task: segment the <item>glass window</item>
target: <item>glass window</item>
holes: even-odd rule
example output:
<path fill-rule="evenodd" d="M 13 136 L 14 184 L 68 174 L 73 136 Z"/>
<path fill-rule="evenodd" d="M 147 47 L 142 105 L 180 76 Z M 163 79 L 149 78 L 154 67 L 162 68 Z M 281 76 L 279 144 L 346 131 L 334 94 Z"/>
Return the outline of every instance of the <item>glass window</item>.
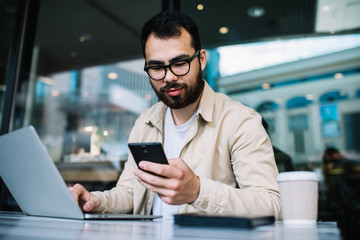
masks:
<path fill-rule="evenodd" d="M 354 186 L 358 184 L 360 164 L 358 133 L 360 105 L 359 92 L 360 73 L 359 54 L 360 48 L 359 33 L 349 35 L 345 34 L 323 37 L 291 39 L 287 40 L 243 44 L 218 48 L 221 60 L 220 67 L 221 76 L 217 80 L 217 87 L 235 100 L 258 110 L 263 117 L 268 121 L 268 129 L 274 149 L 278 148 L 289 155 L 296 170 L 308 170 L 316 172 L 320 179 L 319 192 L 319 219 L 336 219 L 336 213 L 339 209 L 337 192 L 331 182 L 333 178 L 338 182 L 346 180 L 347 190 L 356 192 Z M 276 108 L 272 107 L 272 103 L 276 103 Z M 289 47 L 296 42 L 296 47 Z M 282 171 L 282 165 L 277 167 Z"/>
<path fill-rule="evenodd" d="M 321 96 L 320 97 L 320 102 L 330 102 L 334 101 L 345 100 L 349 98 L 348 93 L 345 92 L 347 91 L 343 91 L 337 90 L 338 91 L 334 91 L 328 92 L 326 93 Z"/>
<path fill-rule="evenodd" d="M 0 58 L 0 125 L 1 127 L 3 116 L 3 111 L 5 100 L 6 80 L 9 76 L 10 72 L 10 56 L 11 50 L 16 46 L 13 46 L 13 38 L 15 33 L 15 29 L 17 9 L 18 1 L 13 1 L 7 0 L 0 2 L 0 36 L 1 34 L 0 43 L 0 53 L 1 51 Z"/>
<path fill-rule="evenodd" d="M 220 66 L 220 73 L 222 77 L 239 73 L 277 65 L 289 62 L 296 61 L 330 53 L 351 49 L 360 46 L 360 34 L 351 34 L 347 35 L 302 38 L 298 38 L 285 40 L 270 41 L 244 44 L 220 47 L 218 49 L 221 56 L 219 64 Z"/>
<path fill-rule="evenodd" d="M 11 54 L 17 47 L 13 40 L 16 30 L 16 19 L 18 11 L 18 0 L 6 0 L 0 2 L 0 62 L 0 118 L 1 134 L 7 132 L 7 130 L 10 118 L 10 110 L 11 112 L 9 101 L 11 100 L 8 94 L 6 96 L 7 84 L 11 83 L 7 80 L 14 77 L 14 70 L 13 65 L 14 58 L 11 58 Z M 0 210 L 19 210 L 17 205 L 13 199 L 8 189 L 4 187 L 5 185 L 0 177 L 0 188 L 1 192 L 0 197 Z M 5 103 L 7 105 L 5 108 Z"/>
<path fill-rule="evenodd" d="M 143 24 L 143 19 L 151 17 L 161 9 L 161 1 L 154 1 L 152 10 L 134 2 L 109 1 L 98 4 L 94 1 L 77 1 L 40 1 L 34 48 L 32 49 L 30 78 L 19 84 L 13 123 L 13 129 L 28 125 L 33 125 L 68 185 L 77 182 L 84 184 L 90 190 L 103 190 L 114 186 L 117 181 L 128 153 L 127 141 L 134 122 L 142 111 L 158 101 L 149 82 L 149 78 L 143 70 L 144 62 L 142 58 L 140 40 L 140 31 Z M 140 20 L 137 14 L 144 16 Z"/>
<path fill-rule="evenodd" d="M 346 148 L 349 152 L 354 153 L 356 153 L 360 148 L 360 141 L 359 137 L 360 131 L 360 124 L 359 126 L 360 118 L 360 110 L 359 112 L 344 114 L 344 120 L 346 128 L 345 129 L 346 144 Z"/>
<path fill-rule="evenodd" d="M 312 100 L 302 96 L 298 96 L 300 97 L 295 97 L 289 100 L 286 105 L 288 109 L 295 108 L 304 107 L 312 103 Z"/>
<path fill-rule="evenodd" d="M 264 102 L 257 106 L 256 110 L 261 113 L 264 112 L 273 111 L 277 109 L 279 107 L 277 103 L 269 101 L 265 102 Z"/>

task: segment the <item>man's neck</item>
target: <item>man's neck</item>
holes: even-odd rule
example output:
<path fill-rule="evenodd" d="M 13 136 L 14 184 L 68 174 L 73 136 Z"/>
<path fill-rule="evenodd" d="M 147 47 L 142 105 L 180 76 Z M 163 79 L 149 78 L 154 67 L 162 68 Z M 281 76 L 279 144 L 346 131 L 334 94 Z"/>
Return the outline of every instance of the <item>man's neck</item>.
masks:
<path fill-rule="evenodd" d="M 174 123 L 176 126 L 181 125 L 188 121 L 193 115 L 196 111 L 199 105 L 200 99 L 202 97 L 198 97 L 200 98 L 195 102 L 183 108 L 177 109 L 171 109 L 171 112 L 173 117 Z"/>

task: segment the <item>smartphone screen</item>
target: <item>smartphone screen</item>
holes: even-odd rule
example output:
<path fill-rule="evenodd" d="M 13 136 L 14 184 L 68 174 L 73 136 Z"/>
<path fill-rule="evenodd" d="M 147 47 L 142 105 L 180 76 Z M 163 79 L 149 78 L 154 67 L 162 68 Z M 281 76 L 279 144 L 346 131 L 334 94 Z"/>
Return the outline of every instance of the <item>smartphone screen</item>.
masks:
<path fill-rule="evenodd" d="M 145 142 L 141 143 L 129 143 L 128 145 L 131 152 L 137 164 L 138 165 L 140 161 L 144 160 L 153 162 L 155 163 L 168 164 L 168 162 L 161 143 L 159 142 Z"/>

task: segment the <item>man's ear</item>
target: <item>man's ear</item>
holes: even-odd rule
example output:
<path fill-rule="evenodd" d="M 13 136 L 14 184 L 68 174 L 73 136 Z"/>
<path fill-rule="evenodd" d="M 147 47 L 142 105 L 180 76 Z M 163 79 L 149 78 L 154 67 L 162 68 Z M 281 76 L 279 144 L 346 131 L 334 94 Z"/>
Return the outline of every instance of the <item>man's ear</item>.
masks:
<path fill-rule="evenodd" d="M 202 71 L 204 70 L 206 66 L 207 58 L 205 49 L 201 49 L 199 55 L 200 63 Z"/>

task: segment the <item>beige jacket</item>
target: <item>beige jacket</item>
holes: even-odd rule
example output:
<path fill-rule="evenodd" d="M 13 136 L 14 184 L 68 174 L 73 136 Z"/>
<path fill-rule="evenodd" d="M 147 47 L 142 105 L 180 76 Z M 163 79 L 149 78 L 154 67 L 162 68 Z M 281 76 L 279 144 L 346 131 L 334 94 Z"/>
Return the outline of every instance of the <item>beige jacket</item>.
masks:
<path fill-rule="evenodd" d="M 199 212 L 206 213 L 232 214 L 248 216 L 259 215 L 272 215 L 280 219 L 280 205 L 278 189 L 276 178 L 278 172 L 275 162 L 271 143 L 261 123 L 261 118 L 259 114 L 238 102 L 233 101 L 224 94 L 215 93 L 206 82 L 200 102 L 196 118 L 191 127 L 187 136 L 186 143 L 179 157 L 184 160 L 200 179 L 200 192 L 196 201 L 192 204 L 185 204 L 180 207 L 179 213 Z M 136 165 L 130 153 L 116 187 L 108 191 L 93 193 L 101 198 L 102 203 L 98 211 L 115 212 L 132 212 L 136 214 L 150 214 L 155 194 L 138 183 L 133 173 Z M 133 128 L 129 138 L 129 142 L 163 142 L 164 119 L 166 107 L 161 101 L 141 114 Z"/>

